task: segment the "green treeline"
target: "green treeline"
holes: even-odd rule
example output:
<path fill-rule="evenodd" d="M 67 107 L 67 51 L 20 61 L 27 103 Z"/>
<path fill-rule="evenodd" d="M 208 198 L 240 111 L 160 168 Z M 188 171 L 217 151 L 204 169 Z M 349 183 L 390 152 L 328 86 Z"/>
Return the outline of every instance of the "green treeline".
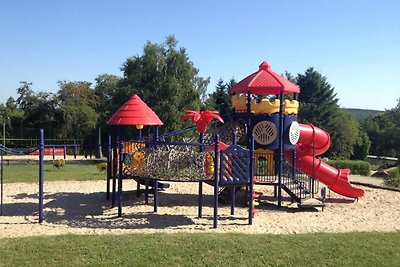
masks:
<path fill-rule="evenodd" d="M 237 83 L 233 78 L 227 82 L 220 79 L 211 94 L 206 94 L 211 78 L 198 76 L 199 71 L 190 60 L 186 49 L 177 45 L 178 43 L 174 36 L 167 36 L 164 43 L 159 44 L 148 42 L 144 45 L 142 54 L 127 58 L 121 67 L 122 77 L 109 74 L 100 74 L 95 79 L 95 84 L 85 81 L 59 81 L 57 93 L 34 90 L 31 82 L 22 82 L 17 91 L 17 99 L 10 97 L 5 104 L 0 104 L 0 113 L 7 138 L 37 138 L 39 128 L 45 129 L 45 138 L 81 139 L 88 143 L 95 143 L 100 127 L 103 136 L 102 141 L 107 140 L 106 136 L 111 130 L 106 121 L 120 106 L 134 94 L 138 94 L 156 113 L 164 123 L 161 132 L 169 132 L 187 126 L 189 122 L 183 123 L 180 120 L 186 110 L 212 109 L 220 111 L 222 117 L 233 113 L 228 90 Z M 289 73 L 284 74 L 287 78 L 301 87 L 299 98 L 300 103 L 299 116 L 299 123 L 311 123 L 327 131 L 331 136 L 331 148 L 324 156 L 341 159 L 364 159 L 369 153 L 380 156 L 400 156 L 400 100 L 395 108 L 379 113 L 373 113 L 359 123 L 351 113 L 339 107 L 334 87 L 328 83 L 327 78 L 311 67 L 304 72 L 295 76 Z M 126 134 L 134 136 L 136 130 L 132 129 Z"/>

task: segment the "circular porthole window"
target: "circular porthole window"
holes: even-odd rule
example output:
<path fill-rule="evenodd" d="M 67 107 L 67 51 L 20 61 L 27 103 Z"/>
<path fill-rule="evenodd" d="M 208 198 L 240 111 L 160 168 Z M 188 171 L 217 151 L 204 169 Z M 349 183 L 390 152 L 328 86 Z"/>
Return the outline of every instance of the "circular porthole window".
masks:
<path fill-rule="evenodd" d="M 254 126 L 253 130 L 254 140 L 258 143 L 262 145 L 267 145 L 273 143 L 277 136 L 277 131 L 276 127 L 273 122 L 265 121 L 261 121 Z"/>
<path fill-rule="evenodd" d="M 293 145 L 297 144 L 298 140 L 299 142 L 300 134 L 300 127 L 298 122 L 297 121 L 293 121 L 295 122 L 292 122 L 289 128 L 289 142 Z"/>

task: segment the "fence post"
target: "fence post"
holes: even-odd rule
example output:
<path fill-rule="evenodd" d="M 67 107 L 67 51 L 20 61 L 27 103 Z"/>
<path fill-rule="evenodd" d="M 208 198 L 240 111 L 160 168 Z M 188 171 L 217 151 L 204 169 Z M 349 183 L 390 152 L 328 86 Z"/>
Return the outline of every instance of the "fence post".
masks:
<path fill-rule="evenodd" d="M 43 222 L 44 215 L 43 208 L 44 210 L 43 203 L 43 197 L 44 199 L 43 193 L 44 173 L 44 130 L 40 128 L 40 135 L 39 154 L 39 223 Z"/>
<path fill-rule="evenodd" d="M 214 209 L 213 224 L 213 228 L 217 228 L 218 224 L 218 201 L 219 181 L 219 170 L 218 172 L 219 165 L 218 167 L 219 161 L 219 136 L 218 133 L 215 137 L 215 150 L 214 169 Z"/>

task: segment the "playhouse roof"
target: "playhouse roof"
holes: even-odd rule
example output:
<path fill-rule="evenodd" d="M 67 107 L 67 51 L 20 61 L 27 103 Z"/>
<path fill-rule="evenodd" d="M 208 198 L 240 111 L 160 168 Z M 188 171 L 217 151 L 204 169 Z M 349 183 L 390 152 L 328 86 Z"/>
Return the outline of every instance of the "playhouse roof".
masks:
<path fill-rule="evenodd" d="M 112 125 L 163 125 L 163 123 L 152 109 L 148 107 L 146 103 L 141 100 L 139 96 L 135 94 L 118 109 L 111 117 L 107 122 L 107 124 Z"/>
<path fill-rule="evenodd" d="M 247 93 L 249 92 L 253 94 L 259 95 L 278 94 L 282 92 L 286 94 L 295 93 L 300 93 L 300 88 L 296 85 L 291 82 L 280 75 L 272 71 L 270 65 L 265 61 L 259 65 L 259 70 L 248 76 L 242 80 L 230 89 L 230 93 L 234 94 L 237 93 Z"/>

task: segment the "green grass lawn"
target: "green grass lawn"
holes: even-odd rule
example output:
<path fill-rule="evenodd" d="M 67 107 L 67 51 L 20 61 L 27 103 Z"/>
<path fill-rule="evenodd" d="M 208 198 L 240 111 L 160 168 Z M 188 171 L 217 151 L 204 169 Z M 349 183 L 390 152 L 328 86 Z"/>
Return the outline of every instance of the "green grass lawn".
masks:
<path fill-rule="evenodd" d="M 59 168 L 47 163 L 44 168 L 44 181 L 69 180 L 93 180 L 106 179 L 106 172 L 99 172 L 97 168 L 97 164 L 67 164 Z M 38 178 L 39 168 L 37 164 L 30 165 L 14 165 L 4 166 L 4 182 L 8 183 L 11 182 L 38 182 Z"/>
<path fill-rule="evenodd" d="M 329 234 L 273 235 L 219 234 L 163 234 L 110 235 L 90 236 L 69 235 L 50 237 L 38 237 L 7 239 L 0 239 L 0 265 L 5 266 L 71 266 L 84 265 L 97 266 L 101 265 L 124 266 L 400 266 L 400 233 L 363 233 Z"/>

